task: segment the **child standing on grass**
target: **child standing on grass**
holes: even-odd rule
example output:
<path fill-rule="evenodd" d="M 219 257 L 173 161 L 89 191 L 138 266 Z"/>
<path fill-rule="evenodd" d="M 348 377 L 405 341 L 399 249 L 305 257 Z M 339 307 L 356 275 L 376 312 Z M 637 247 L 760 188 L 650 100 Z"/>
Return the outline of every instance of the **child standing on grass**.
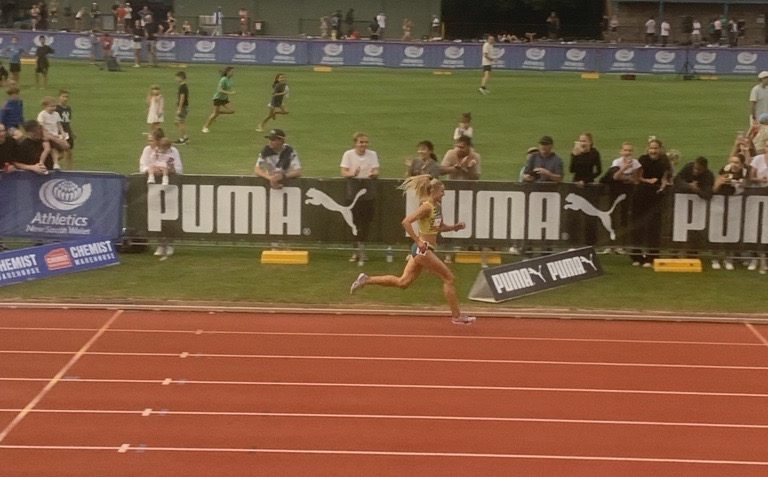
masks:
<path fill-rule="evenodd" d="M 269 120 L 276 120 L 278 115 L 288 113 L 283 106 L 284 99 L 288 96 L 289 90 L 287 83 L 287 76 L 284 74 L 277 74 L 273 81 L 271 101 L 268 105 L 269 111 L 268 115 L 262 120 L 256 130 L 259 132 L 263 131 L 266 124 Z"/>
<path fill-rule="evenodd" d="M 61 125 L 64 131 L 64 137 L 70 148 L 64 151 L 63 150 L 61 157 L 66 169 L 72 169 L 73 163 L 72 150 L 74 146 L 74 135 L 71 128 L 72 110 L 71 106 L 69 104 L 69 91 L 65 89 L 60 89 L 59 94 L 58 103 L 56 107 L 56 111 L 59 115 L 61 119 Z"/>
<path fill-rule="evenodd" d="M 0 111 L 0 122 L 5 125 L 7 131 L 12 135 L 24 123 L 23 108 L 23 102 L 20 96 L 20 90 L 16 85 L 8 87 L 7 92 L 8 98 Z"/>
<path fill-rule="evenodd" d="M 187 144 L 189 139 L 187 133 L 187 128 L 186 119 L 188 115 L 189 105 L 189 91 L 186 74 L 184 71 L 178 71 L 175 75 L 176 79 L 179 84 L 177 94 L 177 108 L 175 118 L 175 123 L 180 137 L 173 144 Z"/>
<path fill-rule="evenodd" d="M 149 132 L 150 134 L 162 126 L 164 119 L 164 99 L 161 93 L 160 86 L 155 84 L 150 87 L 150 90 L 146 100 L 148 109 L 147 122 L 149 125 Z"/>
<path fill-rule="evenodd" d="M 40 44 L 36 50 L 35 54 L 37 59 L 36 62 L 35 78 L 36 82 L 36 86 L 40 87 L 40 81 L 42 78 L 42 84 L 43 88 L 48 88 L 48 77 L 49 63 L 48 56 L 54 53 L 54 51 L 50 46 L 46 44 L 47 41 L 45 35 L 41 35 L 37 38 Z"/>
<path fill-rule="evenodd" d="M 11 80 L 17 85 L 19 85 L 21 68 L 21 58 L 25 51 L 24 49 L 19 46 L 19 40 L 17 36 L 11 38 L 11 46 L 5 49 L 9 54 L 9 65 Z"/>

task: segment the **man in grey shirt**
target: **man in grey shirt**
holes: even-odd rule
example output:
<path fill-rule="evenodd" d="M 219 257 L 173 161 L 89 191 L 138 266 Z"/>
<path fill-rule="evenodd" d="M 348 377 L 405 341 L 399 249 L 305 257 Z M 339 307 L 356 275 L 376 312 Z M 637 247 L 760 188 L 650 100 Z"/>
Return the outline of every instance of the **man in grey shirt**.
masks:
<path fill-rule="evenodd" d="M 563 178 L 563 161 L 553 150 L 553 139 L 549 136 L 543 136 L 539 141 L 539 146 L 537 151 L 529 155 L 527 161 L 523 174 L 523 180 L 526 182 L 561 182 Z"/>

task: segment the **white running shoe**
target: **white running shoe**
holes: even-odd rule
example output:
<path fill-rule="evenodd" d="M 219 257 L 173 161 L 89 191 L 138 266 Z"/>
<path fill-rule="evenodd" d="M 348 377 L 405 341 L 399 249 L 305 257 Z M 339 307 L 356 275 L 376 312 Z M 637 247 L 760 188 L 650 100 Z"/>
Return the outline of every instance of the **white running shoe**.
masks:
<path fill-rule="evenodd" d="M 156 182 L 154 174 L 150 173 L 149 172 L 147 179 L 147 184 L 155 184 Z"/>
<path fill-rule="evenodd" d="M 163 175 L 161 184 L 164 185 L 169 185 L 169 176 L 165 175 Z"/>
<path fill-rule="evenodd" d="M 154 256 L 162 256 L 160 257 L 166 256 L 166 247 L 161 245 L 157 247 L 155 253 L 154 251 Z"/>
<path fill-rule="evenodd" d="M 476 317 L 467 315 L 461 315 L 458 317 L 454 317 L 450 320 L 453 324 L 462 325 L 469 325 L 473 324 L 476 320 Z"/>
<path fill-rule="evenodd" d="M 354 294 L 355 291 L 363 287 L 367 282 L 369 278 L 367 274 L 363 273 L 360 273 L 357 278 L 352 284 L 350 288 L 350 294 Z"/>
<path fill-rule="evenodd" d="M 732 261 L 733 260 L 727 259 L 723 261 L 724 267 L 726 270 L 730 271 L 734 270 L 734 265 Z"/>
<path fill-rule="evenodd" d="M 717 260 L 712 260 L 711 263 L 711 268 L 714 270 L 721 270 L 721 265 L 719 261 Z"/>
<path fill-rule="evenodd" d="M 203 133 L 210 133 L 209 128 L 205 127 L 203 127 L 201 131 Z"/>
<path fill-rule="evenodd" d="M 171 245 L 167 245 L 165 249 L 165 254 L 166 256 L 170 256 L 174 254 L 174 247 Z"/>
<path fill-rule="evenodd" d="M 757 270 L 758 265 L 758 261 L 757 259 L 753 259 L 749 261 L 747 267 L 749 271 L 753 271 Z"/>

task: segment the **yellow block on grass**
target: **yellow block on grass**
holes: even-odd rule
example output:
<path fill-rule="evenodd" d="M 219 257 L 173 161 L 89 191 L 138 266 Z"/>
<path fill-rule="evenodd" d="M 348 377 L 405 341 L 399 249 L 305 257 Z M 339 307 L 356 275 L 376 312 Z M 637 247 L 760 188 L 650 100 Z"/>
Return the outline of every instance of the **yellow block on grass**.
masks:
<path fill-rule="evenodd" d="M 595 72 L 587 72 L 581 74 L 581 79 L 599 79 L 599 73 Z"/>
<path fill-rule="evenodd" d="M 289 264 L 293 265 L 300 264 L 308 264 L 309 259 L 309 255 L 308 251 L 295 250 L 264 250 L 261 255 L 261 264 Z"/>
<path fill-rule="evenodd" d="M 34 58 L 22 58 L 21 60 L 21 64 L 26 65 L 36 65 L 36 59 Z"/>
<path fill-rule="evenodd" d="M 332 71 L 332 68 L 329 66 L 316 66 L 312 68 L 314 72 L 322 72 L 327 73 Z"/>
<path fill-rule="evenodd" d="M 444 70 L 436 70 L 432 72 L 434 76 L 435 75 L 442 75 L 449 76 L 453 74 L 452 71 Z"/>
<path fill-rule="evenodd" d="M 702 264 L 700 259 L 682 259 L 667 258 L 663 259 L 654 259 L 653 265 L 654 271 L 659 272 L 702 272 L 703 269 Z"/>
<path fill-rule="evenodd" d="M 467 251 L 460 251 L 455 253 L 455 263 L 466 264 L 482 264 L 497 265 L 501 264 L 501 255 L 497 253 L 493 252 Z"/>

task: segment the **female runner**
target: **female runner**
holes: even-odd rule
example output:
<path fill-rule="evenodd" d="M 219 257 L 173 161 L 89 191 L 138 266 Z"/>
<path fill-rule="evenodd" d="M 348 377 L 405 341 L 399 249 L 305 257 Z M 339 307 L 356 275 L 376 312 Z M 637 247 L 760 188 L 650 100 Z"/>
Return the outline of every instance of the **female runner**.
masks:
<path fill-rule="evenodd" d="M 448 225 L 442 222 L 441 202 L 444 195 L 444 186 L 441 181 L 428 175 L 421 175 L 408 178 L 399 188 L 407 192 L 412 189 L 422 203 L 417 209 L 402 220 L 402 225 L 413 242 L 410 255 L 401 276 L 388 275 L 380 276 L 369 276 L 362 272 L 350 287 L 350 294 L 367 285 L 375 285 L 406 288 L 417 278 L 424 269 L 438 276 L 443 282 L 443 292 L 451 310 L 453 324 L 471 325 L 477 318 L 461 314 L 454 282 L 454 275 L 444 262 L 439 259 L 435 252 L 438 232 L 463 230 L 466 226 L 462 221 L 454 225 Z M 418 236 L 413 225 L 416 221 L 420 226 Z"/>

